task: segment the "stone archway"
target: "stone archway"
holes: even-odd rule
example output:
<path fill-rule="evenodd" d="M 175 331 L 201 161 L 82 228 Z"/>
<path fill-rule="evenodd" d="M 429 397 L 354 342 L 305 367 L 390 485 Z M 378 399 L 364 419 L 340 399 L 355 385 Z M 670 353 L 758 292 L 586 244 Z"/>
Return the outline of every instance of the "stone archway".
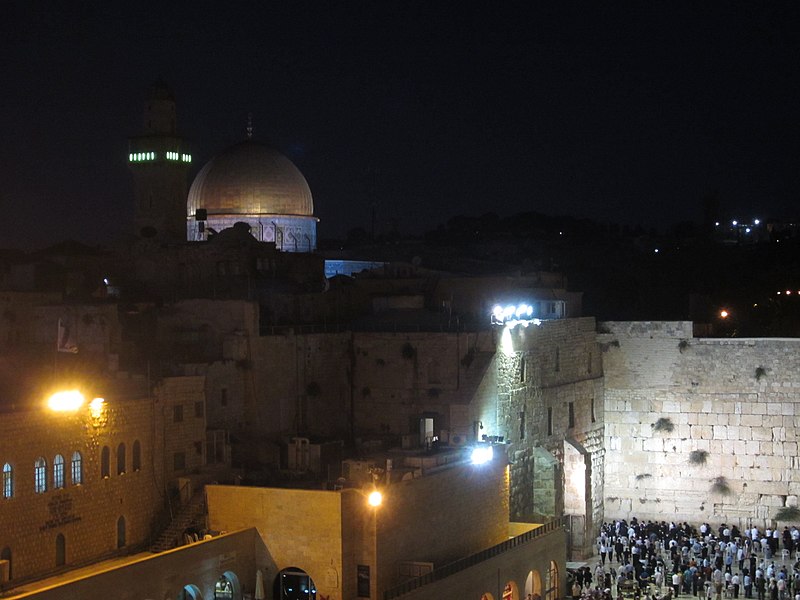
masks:
<path fill-rule="evenodd" d="M 316 591 L 316 586 L 310 576 L 304 571 L 296 567 L 290 567 L 280 571 L 276 576 L 273 587 L 274 597 L 275 600 L 316 600 L 317 596 Z"/>
<path fill-rule="evenodd" d="M 542 598 L 542 581 L 540 573 L 536 569 L 530 571 L 526 580 L 525 589 L 525 594 L 537 598 Z"/>

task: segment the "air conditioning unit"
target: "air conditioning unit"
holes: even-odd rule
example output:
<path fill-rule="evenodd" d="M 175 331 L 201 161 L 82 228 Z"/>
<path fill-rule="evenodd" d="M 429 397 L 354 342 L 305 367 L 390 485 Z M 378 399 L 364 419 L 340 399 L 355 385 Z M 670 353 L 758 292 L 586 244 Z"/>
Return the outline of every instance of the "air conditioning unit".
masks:
<path fill-rule="evenodd" d="M 467 440 L 466 436 L 457 433 L 450 436 L 450 445 L 455 446 L 462 446 L 466 444 Z"/>

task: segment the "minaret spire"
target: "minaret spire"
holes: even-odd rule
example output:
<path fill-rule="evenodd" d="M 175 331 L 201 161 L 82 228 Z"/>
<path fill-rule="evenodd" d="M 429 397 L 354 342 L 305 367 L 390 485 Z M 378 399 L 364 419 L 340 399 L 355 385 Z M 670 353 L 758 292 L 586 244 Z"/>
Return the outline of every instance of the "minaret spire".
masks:
<path fill-rule="evenodd" d="M 253 132 L 252 117 L 252 112 L 248 113 L 248 119 L 246 131 L 247 131 L 247 140 L 252 139 Z"/>

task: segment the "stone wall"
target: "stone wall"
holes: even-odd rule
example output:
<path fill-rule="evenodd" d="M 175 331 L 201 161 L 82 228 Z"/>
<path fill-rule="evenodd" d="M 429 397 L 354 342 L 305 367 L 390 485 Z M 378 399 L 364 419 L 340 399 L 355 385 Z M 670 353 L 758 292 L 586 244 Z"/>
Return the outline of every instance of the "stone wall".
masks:
<path fill-rule="evenodd" d="M 636 516 L 642 518 L 764 525 L 770 521 L 779 507 L 796 505 L 800 487 L 797 428 L 800 423 L 800 339 L 693 339 L 691 322 L 641 323 L 602 323 L 599 341 L 604 350 L 605 388 L 605 439 L 606 453 L 605 518 Z"/>
<path fill-rule="evenodd" d="M 542 325 L 502 329 L 497 356 L 497 414 L 498 432 L 510 443 L 509 454 L 512 464 L 511 520 L 543 520 L 566 511 L 570 515 L 577 510 L 581 519 L 580 529 L 587 528 L 587 539 L 592 539 L 602 517 L 603 461 L 603 368 L 592 318 L 545 321 Z M 565 463 L 565 445 L 578 449 L 583 459 L 577 488 L 572 471 L 564 472 L 564 467 L 575 462 Z M 576 533 L 573 545 L 584 546 L 584 535 Z M 579 507 L 573 506 L 577 493 L 583 504 Z M 563 497 L 565 488 L 570 498 Z"/>

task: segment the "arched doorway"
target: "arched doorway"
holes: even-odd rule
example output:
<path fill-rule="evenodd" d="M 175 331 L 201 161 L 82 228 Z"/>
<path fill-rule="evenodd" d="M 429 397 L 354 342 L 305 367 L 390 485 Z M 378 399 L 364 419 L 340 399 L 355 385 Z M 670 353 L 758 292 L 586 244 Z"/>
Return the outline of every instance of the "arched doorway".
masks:
<path fill-rule="evenodd" d="M 520 600 L 519 596 L 519 592 L 517 584 L 513 581 L 510 581 L 505 584 L 502 594 L 502 600 Z"/>
<path fill-rule="evenodd" d="M 66 549 L 65 538 L 63 534 L 59 533 L 56 537 L 55 544 L 56 557 L 55 558 L 55 563 L 57 567 L 64 566 L 66 563 Z"/>
<path fill-rule="evenodd" d="M 215 582 L 214 591 L 214 600 L 242 600 L 242 595 L 241 586 L 237 575 L 231 571 L 227 571 Z"/>
<path fill-rule="evenodd" d="M 559 576 L 557 563 L 551 560 L 545 581 L 544 600 L 557 600 L 559 597 Z"/>
<path fill-rule="evenodd" d="M 530 571 L 526 580 L 525 589 L 525 593 L 526 595 L 530 594 L 534 599 L 541 599 L 542 593 L 542 585 L 541 576 L 537 569 Z"/>
<path fill-rule="evenodd" d="M 274 585 L 274 596 L 275 600 L 316 600 L 316 587 L 310 576 L 304 570 L 294 567 L 290 567 L 279 572 L 276 577 Z"/>

